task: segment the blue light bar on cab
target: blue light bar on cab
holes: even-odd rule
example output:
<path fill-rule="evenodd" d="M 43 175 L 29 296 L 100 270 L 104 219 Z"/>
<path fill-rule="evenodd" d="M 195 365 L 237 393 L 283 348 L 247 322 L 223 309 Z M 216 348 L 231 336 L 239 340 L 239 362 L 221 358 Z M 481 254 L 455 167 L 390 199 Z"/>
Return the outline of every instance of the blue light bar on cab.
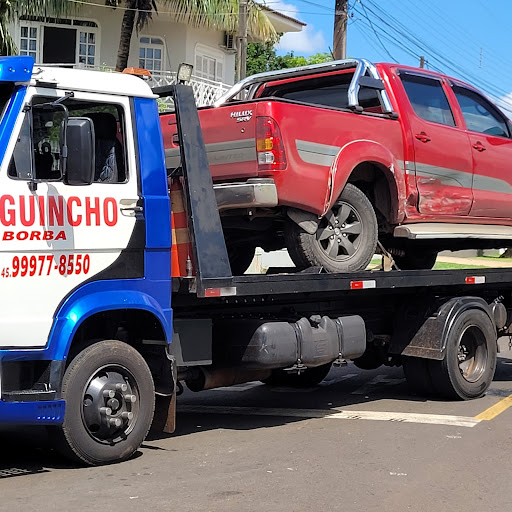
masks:
<path fill-rule="evenodd" d="M 29 56 L 14 56 L 10 57 L 0 57 L 0 82 L 27 82 L 31 79 L 34 63 L 34 59 Z"/>

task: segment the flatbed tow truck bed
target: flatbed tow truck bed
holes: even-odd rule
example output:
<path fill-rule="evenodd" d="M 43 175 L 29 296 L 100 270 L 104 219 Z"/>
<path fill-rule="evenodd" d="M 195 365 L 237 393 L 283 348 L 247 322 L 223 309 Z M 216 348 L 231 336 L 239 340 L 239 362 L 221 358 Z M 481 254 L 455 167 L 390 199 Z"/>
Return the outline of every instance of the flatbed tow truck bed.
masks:
<path fill-rule="evenodd" d="M 207 297 L 229 297 L 233 296 L 246 298 L 254 296 L 336 292 L 347 292 L 356 290 L 395 291 L 416 289 L 436 287 L 436 291 L 459 289 L 468 291 L 476 286 L 483 285 L 487 288 L 512 287 L 512 269 L 494 268 L 476 269 L 436 270 L 393 270 L 386 272 L 378 270 L 346 274 L 334 274 L 305 272 L 234 276 L 230 279 L 208 279 L 204 281 L 207 291 Z M 173 292 L 178 295 L 174 299 L 179 301 L 179 296 L 195 294 L 195 278 L 173 278 Z"/>

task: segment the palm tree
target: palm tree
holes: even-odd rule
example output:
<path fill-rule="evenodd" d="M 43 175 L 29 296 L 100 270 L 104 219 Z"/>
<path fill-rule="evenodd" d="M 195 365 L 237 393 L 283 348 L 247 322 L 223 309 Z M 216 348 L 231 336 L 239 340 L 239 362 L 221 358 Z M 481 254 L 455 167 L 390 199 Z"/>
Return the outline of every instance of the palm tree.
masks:
<path fill-rule="evenodd" d="M 79 9 L 79 4 L 80 0 L 76 2 L 70 2 L 66 0 L 0 0 L 0 55 L 11 55 L 17 53 L 17 49 L 9 31 L 9 24 L 16 19 L 18 19 L 22 16 L 41 16 L 45 17 L 49 14 L 56 16 L 71 14 Z"/>
<path fill-rule="evenodd" d="M 161 0 L 161 4 L 165 7 L 174 21 L 190 25 L 199 28 L 215 29 L 235 33 L 238 27 L 238 0 Z M 155 0 L 106 0 L 106 4 L 114 8 L 123 5 L 124 10 L 116 67 L 116 71 L 121 71 L 127 67 L 131 39 L 134 29 L 140 32 L 152 19 L 153 14 L 158 12 Z M 250 0 L 249 5 L 248 31 L 254 38 L 265 41 L 277 41 L 277 34 L 265 13 L 254 1 Z"/>

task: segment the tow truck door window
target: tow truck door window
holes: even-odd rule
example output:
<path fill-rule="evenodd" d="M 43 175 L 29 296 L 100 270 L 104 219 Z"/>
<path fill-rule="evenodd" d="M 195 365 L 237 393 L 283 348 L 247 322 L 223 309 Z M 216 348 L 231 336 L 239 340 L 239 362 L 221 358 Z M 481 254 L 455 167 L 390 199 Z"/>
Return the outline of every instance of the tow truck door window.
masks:
<path fill-rule="evenodd" d="M 504 218 L 512 218 L 512 141 L 508 122 L 494 106 L 482 96 L 467 88 L 455 85 L 453 89 L 465 121 L 471 146 L 474 169 L 473 189 L 474 201 L 470 214 L 477 217 L 483 216 L 487 217 Z"/>
<path fill-rule="evenodd" d="M 32 147 L 32 137 L 31 116 L 26 114 L 14 149 L 14 152 L 9 169 L 9 175 L 24 180 L 31 180 L 33 177 L 32 173 L 34 166 L 34 153 L 26 149 Z"/>
<path fill-rule="evenodd" d="M 59 106 L 41 109 L 41 104 L 53 102 L 53 98 L 37 97 L 33 100 L 31 110 L 26 114 L 14 153 L 9 170 L 9 177 L 25 180 L 62 181 L 60 153 L 60 139 L 64 117 L 64 110 Z M 102 183 L 122 183 L 126 181 L 126 154 L 122 143 L 124 139 L 122 116 L 122 111 L 114 105 L 84 103 L 71 100 L 65 102 L 69 112 L 69 117 L 87 117 L 91 119 L 95 128 L 95 145 L 96 159 L 95 182 Z M 33 158 L 29 158 L 27 148 L 33 147 Z"/>
<path fill-rule="evenodd" d="M 411 131 L 410 138 L 415 152 L 407 157 L 408 178 L 410 188 L 416 185 L 418 192 L 418 209 L 421 214 L 439 217 L 468 215 L 473 201 L 472 184 L 473 162 L 467 134 L 455 125 L 454 116 L 442 83 L 439 79 L 405 73 L 401 73 L 400 77 L 410 104 L 410 110 L 404 102 L 404 111 L 408 111 L 408 117 Z"/>

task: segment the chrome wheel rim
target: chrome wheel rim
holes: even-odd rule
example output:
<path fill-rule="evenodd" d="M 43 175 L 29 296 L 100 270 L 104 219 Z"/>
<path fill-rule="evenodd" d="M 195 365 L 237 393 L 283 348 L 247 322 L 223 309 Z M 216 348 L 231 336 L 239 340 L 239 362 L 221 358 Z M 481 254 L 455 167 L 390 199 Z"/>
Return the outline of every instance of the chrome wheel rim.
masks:
<path fill-rule="evenodd" d="M 481 330 L 477 327 L 472 325 L 467 327 L 461 334 L 457 349 L 458 367 L 462 377 L 468 382 L 474 383 L 480 379 L 485 370 L 488 355 L 485 337 Z"/>
<path fill-rule="evenodd" d="M 316 233 L 316 240 L 319 246 L 326 256 L 332 260 L 341 261 L 349 259 L 355 255 L 361 244 L 361 237 L 363 233 L 363 225 L 359 213 L 349 204 L 340 200 L 334 206 L 321 220 Z"/>

